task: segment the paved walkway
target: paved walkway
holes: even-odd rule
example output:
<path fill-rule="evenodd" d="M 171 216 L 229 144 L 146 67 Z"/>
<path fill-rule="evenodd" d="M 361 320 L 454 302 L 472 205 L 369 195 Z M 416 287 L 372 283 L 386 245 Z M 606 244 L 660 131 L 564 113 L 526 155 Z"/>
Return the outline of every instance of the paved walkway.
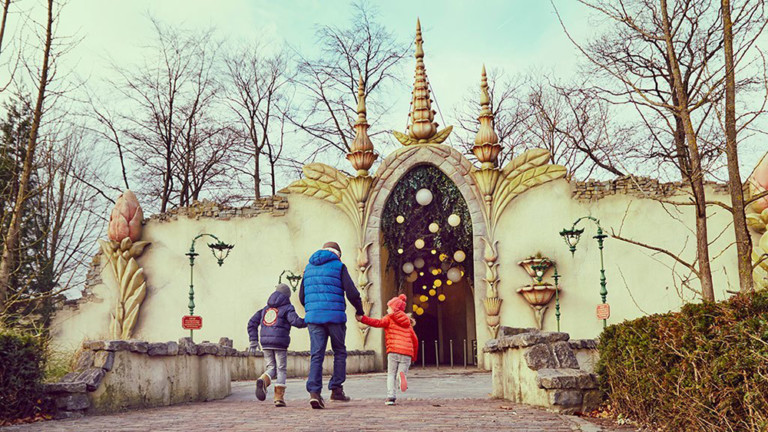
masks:
<path fill-rule="evenodd" d="M 348 403 L 326 403 L 326 410 L 312 410 L 308 405 L 303 380 L 295 379 L 289 380 L 286 398 L 289 407 L 277 409 L 271 405 L 271 391 L 266 402 L 255 401 L 253 382 L 237 382 L 232 385 L 233 394 L 224 400 L 126 412 L 118 414 L 87 417 L 75 420 L 52 421 L 2 428 L 2 432 L 19 431 L 276 431 L 530 431 L 564 432 L 569 431 L 631 431 L 631 428 L 605 428 L 573 416 L 563 416 L 535 408 L 488 398 L 491 374 L 468 371 L 442 370 L 414 370 L 409 376 L 409 390 L 406 397 L 399 397 L 397 406 L 384 406 L 385 374 L 373 374 L 349 376 L 344 388 L 354 400 Z"/>

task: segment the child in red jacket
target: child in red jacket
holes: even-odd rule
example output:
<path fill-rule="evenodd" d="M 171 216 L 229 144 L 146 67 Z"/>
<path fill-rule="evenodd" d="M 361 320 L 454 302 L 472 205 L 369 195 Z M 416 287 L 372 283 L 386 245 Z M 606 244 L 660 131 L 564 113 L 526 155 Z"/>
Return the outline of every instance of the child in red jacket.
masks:
<path fill-rule="evenodd" d="M 403 293 L 397 297 L 392 298 L 387 304 L 387 315 L 381 319 L 375 319 L 365 316 L 359 316 L 358 319 L 364 324 L 371 326 L 385 329 L 385 337 L 388 356 L 387 395 L 386 405 L 394 405 L 396 400 L 395 391 L 395 385 L 396 375 L 399 379 L 400 389 L 403 393 L 407 390 L 407 381 L 406 374 L 411 363 L 417 361 L 418 347 L 418 339 L 413 329 L 411 318 L 404 312 L 407 298 Z"/>

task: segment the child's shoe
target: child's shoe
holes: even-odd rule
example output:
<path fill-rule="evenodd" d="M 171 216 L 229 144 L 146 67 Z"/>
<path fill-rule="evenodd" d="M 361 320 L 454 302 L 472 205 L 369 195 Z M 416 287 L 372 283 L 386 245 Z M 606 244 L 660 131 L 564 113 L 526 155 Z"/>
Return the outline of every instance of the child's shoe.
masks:
<path fill-rule="evenodd" d="M 286 405 L 284 398 L 286 388 L 284 385 L 276 384 L 274 392 L 274 401 L 275 407 L 285 407 Z"/>
<path fill-rule="evenodd" d="M 401 371 L 399 374 L 400 388 L 401 392 L 406 392 L 408 388 L 406 374 L 405 376 L 405 372 Z"/>
<path fill-rule="evenodd" d="M 271 379 L 269 375 L 263 374 L 257 379 L 256 386 L 256 396 L 258 400 L 263 401 L 267 398 L 266 397 L 267 389 L 271 383 Z"/>
<path fill-rule="evenodd" d="M 388 398 L 384 404 L 388 406 L 395 405 L 396 399 L 394 398 Z"/>

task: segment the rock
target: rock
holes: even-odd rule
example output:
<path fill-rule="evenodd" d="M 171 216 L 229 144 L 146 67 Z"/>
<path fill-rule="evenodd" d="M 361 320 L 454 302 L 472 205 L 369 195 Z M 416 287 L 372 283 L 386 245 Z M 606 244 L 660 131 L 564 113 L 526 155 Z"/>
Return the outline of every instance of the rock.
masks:
<path fill-rule="evenodd" d="M 582 412 L 589 412 L 595 409 L 600 406 L 603 401 L 603 393 L 599 390 L 588 390 L 583 393 Z"/>
<path fill-rule="evenodd" d="M 552 368 L 556 367 L 554 356 L 546 344 L 539 344 L 527 349 L 524 354 L 524 357 L 527 363 L 528 368 L 532 370 L 539 370 L 545 368 Z"/>
<path fill-rule="evenodd" d="M 75 362 L 74 371 L 80 371 L 85 370 L 93 366 L 94 356 L 94 352 L 90 350 L 84 350 L 80 351 Z"/>
<path fill-rule="evenodd" d="M 538 370 L 537 381 L 540 388 L 549 389 L 593 389 L 597 388 L 596 376 L 580 369 L 557 369 L 547 368 Z"/>
<path fill-rule="evenodd" d="M 93 350 L 98 351 L 125 351 L 129 349 L 129 345 L 128 341 L 122 340 L 102 340 L 98 341 L 92 341 L 84 342 L 83 345 L 84 348 Z"/>
<path fill-rule="evenodd" d="M 554 356 L 556 367 L 565 368 L 571 368 L 578 369 L 579 367 L 578 361 L 568 342 L 564 341 L 560 341 L 551 345 L 552 352 Z"/>
<path fill-rule="evenodd" d="M 493 352 L 498 351 L 500 347 L 499 348 L 500 343 L 499 339 L 491 339 L 485 342 L 484 352 Z"/>
<path fill-rule="evenodd" d="M 577 340 L 569 340 L 569 344 L 572 349 L 584 349 L 593 350 L 597 349 L 597 339 L 579 339 Z"/>
<path fill-rule="evenodd" d="M 207 354 L 212 355 L 217 355 L 219 351 L 219 344 L 213 344 L 209 342 L 204 342 L 197 345 L 197 350 L 196 355 L 205 355 Z"/>
<path fill-rule="evenodd" d="M 95 354 L 94 361 L 94 366 L 103 369 L 106 373 L 112 370 L 114 363 L 115 353 L 108 351 L 100 351 Z"/>
<path fill-rule="evenodd" d="M 68 381 L 70 382 L 65 382 L 49 383 L 44 385 L 44 392 L 53 394 L 62 393 L 85 393 L 87 389 L 86 387 L 86 383 L 81 381 Z M 81 375 L 78 372 L 77 376 Z"/>
<path fill-rule="evenodd" d="M 63 376 L 59 381 L 59 382 L 63 383 L 74 382 L 76 381 L 80 374 L 80 372 L 70 372 Z"/>
<path fill-rule="evenodd" d="M 178 352 L 179 355 L 197 355 L 197 350 L 196 346 L 191 337 L 185 337 L 179 339 L 178 344 L 179 347 Z"/>
<path fill-rule="evenodd" d="M 168 352 L 168 344 L 160 342 L 154 343 L 149 343 L 147 353 L 150 356 L 165 356 L 169 355 Z"/>
<path fill-rule="evenodd" d="M 84 382 L 88 391 L 95 391 L 99 386 L 101 382 L 105 375 L 105 371 L 100 368 L 91 368 L 81 373 L 77 380 Z"/>
<path fill-rule="evenodd" d="M 523 333 L 509 337 L 510 346 L 526 347 L 536 345 L 538 344 L 553 343 L 561 341 L 568 341 L 570 337 L 568 333 L 560 332 L 538 332 L 536 333 Z"/>
<path fill-rule="evenodd" d="M 583 393 L 578 390 L 556 390 L 548 392 L 550 404 L 557 406 L 572 407 L 576 407 L 580 408 L 582 403 L 583 397 Z"/>
<path fill-rule="evenodd" d="M 86 409 L 90 407 L 90 401 L 88 397 L 85 393 L 79 393 L 75 394 L 71 394 L 64 396 L 56 398 L 55 403 L 57 409 L 67 411 L 71 411 L 82 410 Z"/>
<path fill-rule="evenodd" d="M 225 345 L 224 350 L 224 355 L 227 356 L 237 356 L 238 352 L 237 350 L 231 347 L 226 347 Z"/>
<path fill-rule="evenodd" d="M 179 346 L 178 342 L 170 341 L 166 343 L 167 347 L 167 351 L 169 356 L 173 356 L 178 355 L 179 351 Z"/>
<path fill-rule="evenodd" d="M 149 343 L 145 341 L 135 340 L 130 340 L 129 342 L 128 340 L 129 349 L 131 352 L 142 353 L 148 353 Z"/>
<path fill-rule="evenodd" d="M 226 337 L 222 337 L 219 341 L 219 345 L 220 345 L 231 348 L 233 347 L 233 341 L 230 339 Z"/>
<path fill-rule="evenodd" d="M 530 328 L 517 328 L 504 326 L 500 326 L 498 334 L 500 338 L 501 337 L 513 336 L 518 334 L 527 333 L 536 333 L 540 331 L 538 329 Z"/>

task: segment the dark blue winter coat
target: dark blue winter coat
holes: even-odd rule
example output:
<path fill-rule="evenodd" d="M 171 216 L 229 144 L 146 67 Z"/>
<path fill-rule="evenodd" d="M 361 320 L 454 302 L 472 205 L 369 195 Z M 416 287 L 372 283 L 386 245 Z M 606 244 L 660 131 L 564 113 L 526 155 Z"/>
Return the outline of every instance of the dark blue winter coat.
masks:
<path fill-rule="evenodd" d="M 262 348 L 267 349 L 287 349 L 290 344 L 290 334 L 291 326 L 302 328 L 306 327 L 305 321 L 298 316 L 288 296 L 279 292 L 274 292 L 269 298 L 266 307 L 258 311 L 249 321 L 247 328 L 249 336 L 249 341 L 254 342 L 260 340 Z M 259 327 L 261 327 L 261 331 L 259 336 Z"/>
<path fill-rule="evenodd" d="M 352 281 L 346 268 L 337 255 L 327 250 L 319 250 L 311 256 L 303 274 L 302 285 L 299 297 L 306 310 L 305 322 L 312 324 L 345 323 L 347 319 L 345 293 L 350 302 L 354 307 L 358 316 L 363 314 L 362 303 L 359 292 Z"/>

